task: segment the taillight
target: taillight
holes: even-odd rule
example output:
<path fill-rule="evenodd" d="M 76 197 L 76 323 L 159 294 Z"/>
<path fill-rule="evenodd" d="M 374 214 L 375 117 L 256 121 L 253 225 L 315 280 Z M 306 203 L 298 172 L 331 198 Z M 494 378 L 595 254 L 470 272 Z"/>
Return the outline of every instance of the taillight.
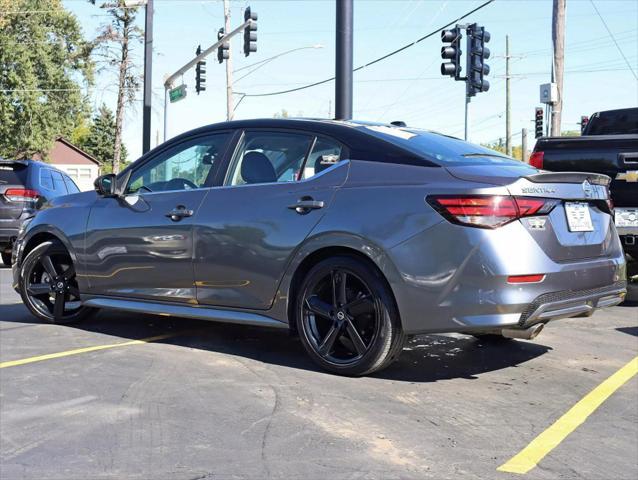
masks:
<path fill-rule="evenodd" d="M 5 191 L 4 195 L 6 199 L 12 202 L 22 202 L 31 203 L 35 204 L 40 195 L 38 191 L 35 190 L 25 189 L 10 188 Z"/>
<path fill-rule="evenodd" d="M 548 214 L 558 202 L 558 200 L 550 199 L 527 197 L 495 196 L 445 196 L 430 196 L 427 200 L 436 210 L 453 223 L 484 228 L 496 228 L 512 221 L 523 217 Z"/>
<path fill-rule="evenodd" d="M 529 160 L 529 164 L 534 167 L 540 169 L 544 168 L 543 167 L 544 159 L 544 154 L 543 150 L 538 152 L 533 152 L 530 157 Z"/>

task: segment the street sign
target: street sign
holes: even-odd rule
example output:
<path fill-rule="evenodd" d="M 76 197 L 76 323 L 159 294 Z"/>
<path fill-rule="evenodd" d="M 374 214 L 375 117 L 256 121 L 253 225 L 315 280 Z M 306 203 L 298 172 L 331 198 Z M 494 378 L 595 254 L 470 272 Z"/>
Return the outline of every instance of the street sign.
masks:
<path fill-rule="evenodd" d="M 185 98 L 187 94 L 186 87 L 186 86 L 187 85 L 183 84 L 179 86 L 174 88 L 169 91 L 169 98 L 171 103 L 174 103 Z"/>

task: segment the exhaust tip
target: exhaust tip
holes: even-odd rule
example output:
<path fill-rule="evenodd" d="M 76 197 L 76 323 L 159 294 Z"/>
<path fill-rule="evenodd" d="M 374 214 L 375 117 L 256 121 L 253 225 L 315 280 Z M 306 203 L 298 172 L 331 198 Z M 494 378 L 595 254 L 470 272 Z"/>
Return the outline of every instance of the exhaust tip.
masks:
<path fill-rule="evenodd" d="M 544 327 L 544 323 L 540 323 L 530 327 L 526 329 L 504 329 L 500 332 L 504 337 L 518 339 L 532 340 L 538 336 Z"/>

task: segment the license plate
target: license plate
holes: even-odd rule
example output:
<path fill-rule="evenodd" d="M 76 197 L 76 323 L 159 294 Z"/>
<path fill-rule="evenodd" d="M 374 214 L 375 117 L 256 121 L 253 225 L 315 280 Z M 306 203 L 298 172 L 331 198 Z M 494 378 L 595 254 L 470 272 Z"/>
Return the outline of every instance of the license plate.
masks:
<path fill-rule="evenodd" d="M 638 227 L 638 208 L 617 208 L 614 210 L 615 216 L 615 222 L 616 226 L 621 227 Z"/>
<path fill-rule="evenodd" d="M 565 208 L 569 230 L 572 232 L 588 232 L 594 230 L 590 212 L 588 204 L 584 202 L 565 202 Z"/>

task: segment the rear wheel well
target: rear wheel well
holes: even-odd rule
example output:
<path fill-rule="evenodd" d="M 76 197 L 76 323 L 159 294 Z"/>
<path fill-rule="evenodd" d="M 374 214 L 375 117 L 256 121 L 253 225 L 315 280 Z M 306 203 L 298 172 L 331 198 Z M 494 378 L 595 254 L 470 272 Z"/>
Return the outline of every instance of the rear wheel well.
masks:
<path fill-rule="evenodd" d="M 372 259 L 359 251 L 348 247 L 334 246 L 336 247 L 324 247 L 312 253 L 305 258 L 297 268 L 291 280 L 288 295 L 289 300 L 288 305 L 288 311 L 289 327 L 292 334 L 297 334 L 296 322 L 294 320 L 297 289 L 308 272 L 317 264 L 327 258 L 338 256 L 346 256 L 358 259 L 372 266 L 381 280 L 385 283 L 392 295 L 392 301 L 394 302 L 397 312 L 399 311 L 393 291 L 384 274 Z"/>

